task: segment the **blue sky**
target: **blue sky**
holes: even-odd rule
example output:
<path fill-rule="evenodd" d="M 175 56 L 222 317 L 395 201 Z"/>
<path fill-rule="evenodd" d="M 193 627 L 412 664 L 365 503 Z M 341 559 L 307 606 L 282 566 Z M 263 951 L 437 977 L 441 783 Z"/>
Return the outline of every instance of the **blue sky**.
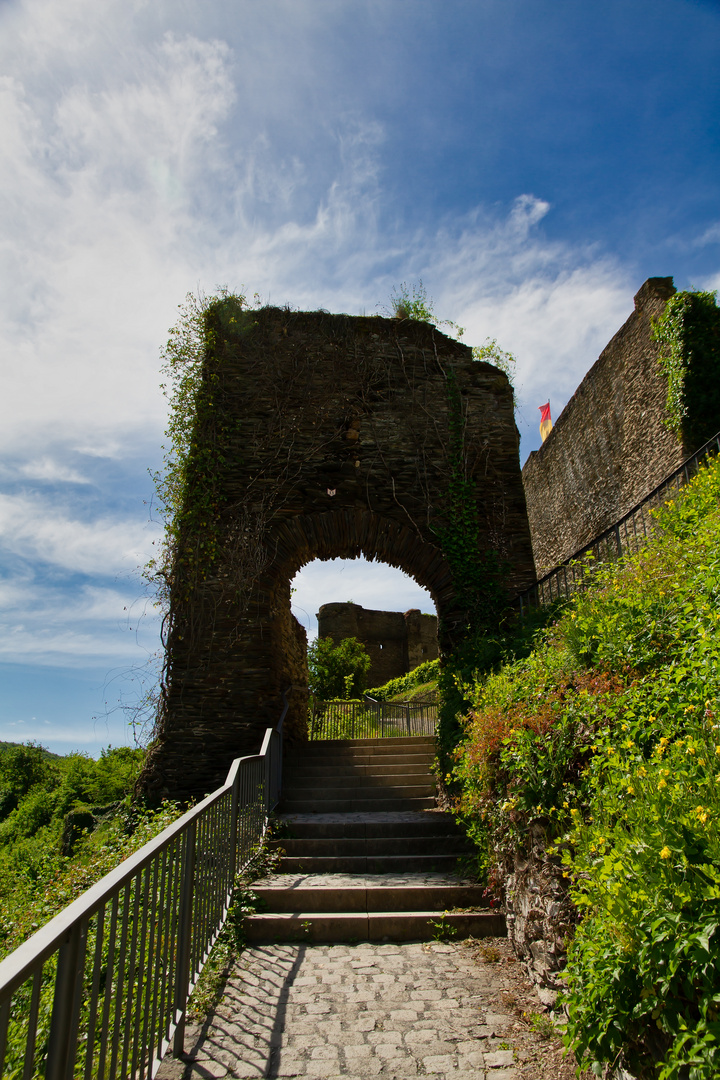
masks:
<path fill-rule="evenodd" d="M 97 749 L 133 738 L 121 708 L 152 681 L 159 620 L 138 573 L 159 535 L 148 471 L 160 465 L 166 404 L 159 390 L 159 351 L 187 291 L 243 286 L 270 302 L 359 313 L 386 303 L 393 286 L 422 279 L 439 315 L 462 324 L 471 345 L 491 337 L 516 354 L 522 457 L 539 444 L 537 406 L 550 398 L 555 417 L 601 349 L 632 310 L 632 297 L 647 276 L 674 275 L 678 288 L 720 286 L 720 5 L 714 0 L 607 0 L 602 6 L 567 0 L 240 0 L 231 5 L 213 0 L 0 0 L 0 192 L 2 289 L 0 293 L 0 739 L 38 738 L 54 749 Z M 342 599 L 398 610 L 429 604 L 420 589 L 389 568 L 315 563 L 297 580 L 297 613 L 309 629 L 320 602 Z"/>

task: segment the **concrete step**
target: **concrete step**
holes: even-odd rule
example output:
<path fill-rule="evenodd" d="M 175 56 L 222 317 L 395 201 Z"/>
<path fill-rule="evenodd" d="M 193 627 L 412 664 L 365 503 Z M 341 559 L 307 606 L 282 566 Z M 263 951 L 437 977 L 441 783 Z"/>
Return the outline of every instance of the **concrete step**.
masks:
<path fill-rule="evenodd" d="M 283 782 L 316 781 L 323 781 L 333 776 L 338 782 L 350 779 L 366 779 L 370 782 L 391 782 L 395 779 L 410 776 L 418 776 L 426 779 L 433 776 L 431 769 L 424 765 L 382 765 L 345 765 L 332 768 L 327 768 L 319 765 L 307 766 L 296 766 L 286 769 L 283 774 Z"/>
<path fill-rule="evenodd" d="M 284 796 L 277 811 L 282 814 L 342 813 L 359 813 L 413 811 L 429 810 L 435 808 L 437 800 L 433 797 L 401 798 L 391 797 L 384 793 L 382 798 L 349 797 L 338 799 L 320 801 L 316 796 L 311 799 L 289 798 Z"/>
<path fill-rule="evenodd" d="M 398 765 L 407 767 L 413 765 L 424 768 L 431 766 L 435 756 L 433 753 L 407 755 L 396 752 L 380 755 L 361 753 L 343 756 L 335 756 L 297 755 L 289 751 L 285 764 L 286 770 L 291 770 L 297 767 L 319 767 L 325 770 L 331 768 L 335 769 L 350 766 L 375 766 Z"/>
<path fill-rule="evenodd" d="M 322 752 L 337 750 L 346 751 L 357 749 L 371 751 L 375 749 L 384 750 L 388 748 L 402 748 L 409 747 L 418 750 L 422 748 L 435 750 L 436 741 L 434 736 L 423 735 L 411 736 L 404 735 L 384 738 L 377 737 L 358 739 L 316 740 L 302 744 L 302 750 L 313 748 L 313 751 Z"/>
<path fill-rule="evenodd" d="M 356 784 L 349 783 L 341 786 L 329 786 L 290 784 L 283 789 L 283 800 L 296 801 L 300 799 L 313 800 L 319 808 L 324 801 L 335 801 L 346 798 L 370 800 L 383 799 L 412 799 L 435 796 L 436 788 L 435 783 L 426 783 L 391 784 L 374 786 L 360 783 Z"/>
<path fill-rule="evenodd" d="M 313 877 L 305 876 L 301 880 L 306 883 L 285 889 L 270 885 L 254 884 L 251 889 L 260 902 L 260 913 L 336 912 L 415 911 L 466 909 L 485 910 L 489 908 L 485 888 L 480 885 L 449 884 L 339 885 L 335 887 L 319 887 L 311 884 Z M 379 880 L 382 875 L 366 875 L 366 881 Z"/>
<path fill-rule="evenodd" d="M 338 839 L 344 837 L 351 839 L 379 839 L 409 837 L 465 836 L 451 814 L 437 811 L 422 811 L 415 814 L 380 815 L 371 813 L 361 816 L 359 820 L 349 819 L 344 815 L 329 815 L 330 821 L 319 815 L 293 815 L 278 818 L 283 829 L 278 841 L 282 847 L 286 839 Z"/>
<path fill-rule="evenodd" d="M 450 853 L 403 855 L 378 855 L 368 853 L 361 855 L 346 854 L 331 856 L 286 856 L 281 860 L 280 871 L 285 874 L 371 874 L 424 872 L 431 873 L 452 873 L 457 865 L 458 853 Z"/>
<path fill-rule="evenodd" d="M 433 836 L 399 837 L 380 838 L 376 837 L 350 838 L 346 837 L 282 839 L 271 843 L 271 849 L 281 848 L 287 857 L 305 858 L 310 857 L 378 856 L 397 855 L 462 855 L 472 850 L 472 845 L 461 834 L 451 836 L 437 835 Z"/>
<path fill-rule="evenodd" d="M 246 940 L 254 942 L 304 941 L 313 942 L 384 941 L 396 942 L 431 939 L 444 936 L 467 937 L 504 936 L 506 931 L 504 914 L 494 912 L 458 913 L 431 910 L 407 912 L 389 911 L 320 913 L 313 911 L 289 913 L 271 913 L 248 916 L 244 922 Z"/>
<path fill-rule="evenodd" d="M 334 771 L 328 773 L 324 776 L 289 774 L 284 779 L 284 787 L 317 790 L 352 787 L 385 788 L 404 788 L 410 786 L 432 786 L 434 790 L 436 786 L 435 779 L 429 771 L 407 770 L 397 774 L 387 775 L 378 775 L 370 773 L 350 773 L 340 776 Z"/>

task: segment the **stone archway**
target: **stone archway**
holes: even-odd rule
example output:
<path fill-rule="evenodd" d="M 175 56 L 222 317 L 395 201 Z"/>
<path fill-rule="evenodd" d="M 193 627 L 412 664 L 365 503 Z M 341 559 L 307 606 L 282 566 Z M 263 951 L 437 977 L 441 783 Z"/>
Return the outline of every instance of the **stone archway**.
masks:
<path fill-rule="evenodd" d="M 514 421 L 512 391 L 504 374 L 491 365 L 473 361 L 470 349 L 423 322 L 266 309 L 243 313 L 233 300 L 222 300 L 208 312 L 203 401 L 194 436 L 195 469 L 189 468 L 186 500 L 203 505 L 181 534 L 172 580 L 164 705 L 143 781 L 147 791 L 180 797 L 212 790 L 234 756 L 257 751 L 264 729 L 279 716 L 282 690 L 296 686 L 285 728 L 290 741 L 305 738 L 306 668 L 304 645 L 290 611 L 290 581 L 301 567 L 312 560 L 365 555 L 401 569 L 430 591 L 438 611 L 440 648 L 446 651 L 461 639 L 468 622 L 468 596 L 458 561 L 458 538 L 479 564 L 492 552 L 506 565 L 506 590 L 519 591 L 535 578 L 518 454 L 519 438 Z"/>

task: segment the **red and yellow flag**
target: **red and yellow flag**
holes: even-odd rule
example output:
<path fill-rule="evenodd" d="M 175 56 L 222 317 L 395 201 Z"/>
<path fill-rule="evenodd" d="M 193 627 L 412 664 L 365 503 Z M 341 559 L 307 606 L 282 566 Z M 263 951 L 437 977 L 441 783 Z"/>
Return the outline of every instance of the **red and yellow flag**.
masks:
<path fill-rule="evenodd" d="M 540 431 L 543 443 L 551 431 L 553 426 L 552 424 L 549 401 L 544 405 L 540 406 L 539 409 L 541 412 Z"/>

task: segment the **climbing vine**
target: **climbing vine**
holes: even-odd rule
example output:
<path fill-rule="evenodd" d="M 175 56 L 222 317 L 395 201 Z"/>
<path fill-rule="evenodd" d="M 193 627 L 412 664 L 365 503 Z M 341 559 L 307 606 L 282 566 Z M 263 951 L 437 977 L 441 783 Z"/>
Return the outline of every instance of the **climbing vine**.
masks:
<path fill-rule="evenodd" d="M 448 437 L 445 466 L 447 481 L 440 514 L 431 526 L 452 572 L 456 602 L 452 626 L 448 626 L 446 616 L 439 630 L 454 643 L 452 653 L 443 657 L 439 677 L 442 700 L 438 733 L 441 757 L 446 763 L 461 734 L 459 717 L 468 709 L 463 687 L 480 672 L 492 669 L 501 659 L 507 640 L 500 627 L 507 600 L 506 580 L 507 569 L 496 550 L 484 549 L 475 482 L 469 478 L 463 401 L 455 372 L 449 367 L 444 370 L 448 410 Z M 417 285 L 402 284 L 394 288 L 390 297 L 390 313 L 399 319 L 413 319 L 444 328 L 460 339 L 465 329 L 450 320 L 439 320 L 421 280 Z M 473 361 L 491 363 L 504 373 L 513 389 L 516 360 L 512 354 L 500 348 L 496 339 L 488 338 L 483 344 L 472 348 Z"/>
<path fill-rule="evenodd" d="M 467 706 L 462 686 L 477 672 L 489 669 L 500 660 L 501 650 L 498 629 L 507 599 L 505 582 L 506 570 L 494 549 L 482 552 L 475 483 L 466 475 L 465 420 L 460 392 L 455 374 L 450 368 L 445 379 L 449 412 L 449 453 L 450 475 L 446 498 L 447 508 L 443 523 L 435 527 L 442 549 L 452 571 L 458 603 L 457 617 L 461 624 L 455 627 L 453 653 L 443 658 L 439 682 L 442 697 L 438 734 L 443 765 L 461 736 L 460 718 Z"/>
<path fill-rule="evenodd" d="M 161 389 L 170 403 L 162 470 L 152 473 L 165 526 L 162 549 L 158 558 L 151 560 L 146 569 L 146 576 L 155 582 L 159 600 L 168 610 L 172 585 L 182 581 L 182 598 L 186 599 L 199 576 L 206 575 L 216 560 L 218 540 L 217 521 L 222 499 L 218 468 L 223 462 L 228 433 L 228 422 L 216 423 L 214 400 L 219 381 L 217 366 L 206 363 L 215 351 L 217 332 L 210 315 L 225 306 L 229 322 L 235 322 L 246 309 L 246 296 L 222 289 L 213 297 L 189 293 L 180 308 L 180 318 L 171 330 L 162 355 L 163 364 Z"/>
<path fill-rule="evenodd" d="M 660 344 L 659 364 L 668 381 L 667 412 L 666 424 L 682 441 L 688 451 L 695 450 L 720 428 L 720 313 L 714 292 L 682 291 L 671 297 L 663 313 L 652 325 L 653 338 Z"/>

